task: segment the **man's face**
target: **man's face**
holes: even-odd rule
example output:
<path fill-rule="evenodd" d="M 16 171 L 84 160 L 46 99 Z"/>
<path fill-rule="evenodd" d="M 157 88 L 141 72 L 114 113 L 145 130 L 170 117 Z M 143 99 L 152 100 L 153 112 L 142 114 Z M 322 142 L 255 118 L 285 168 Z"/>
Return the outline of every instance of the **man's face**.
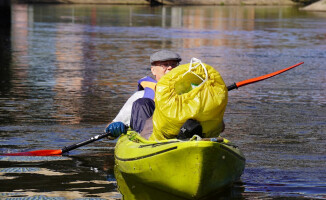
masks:
<path fill-rule="evenodd" d="M 159 61 L 152 63 L 151 69 L 152 73 L 155 77 L 158 82 L 163 76 L 174 68 L 178 66 L 179 64 L 179 62 L 177 61 L 172 60 L 168 61 Z"/>

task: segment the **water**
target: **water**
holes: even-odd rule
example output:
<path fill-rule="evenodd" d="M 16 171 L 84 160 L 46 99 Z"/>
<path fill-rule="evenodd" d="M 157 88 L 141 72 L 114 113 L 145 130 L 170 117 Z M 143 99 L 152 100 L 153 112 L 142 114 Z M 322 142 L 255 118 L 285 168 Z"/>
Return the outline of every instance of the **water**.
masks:
<path fill-rule="evenodd" d="M 264 7 L 242 6 L 202 7 L 160 7 L 92 5 L 12 5 L 11 29 L 1 30 L 0 143 L 0 152 L 15 152 L 44 149 L 59 149 L 102 133 L 106 123 L 112 120 L 128 97 L 136 90 L 136 81 L 149 73 L 149 54 L 161 48 L 177 50 L 186 64 L 193 56 L 215 67 L 221 74 L 227 85 L 240 81 L 272 72 L 305 61 L 303 65 L 271 79 L 243 87 L 230 92 L 228 105 L 225 115 L 226 130 L 222 135 L 240 146 L 247 159 L 246 169 L 239 182 L 222 194 L 216 195 L 211 199 L 298 199 L 326 199 L 325 139 L 326 117 L 326 73 L 325 69 L 326 51 L 326 13 L 313 13 L 301 11 L 292 7 Z M 114 141 L 105 139 L 71 151 L 69 156 L 49 157 L 0 157 L 0 199 L 27 199 L 31 198 L 50 199 L 121 199 L 114 174 Z M 150 188 L 143 188 L 141 196 L 152 193 Z M 162 197 L 161 192 L 153 193 Z"/>

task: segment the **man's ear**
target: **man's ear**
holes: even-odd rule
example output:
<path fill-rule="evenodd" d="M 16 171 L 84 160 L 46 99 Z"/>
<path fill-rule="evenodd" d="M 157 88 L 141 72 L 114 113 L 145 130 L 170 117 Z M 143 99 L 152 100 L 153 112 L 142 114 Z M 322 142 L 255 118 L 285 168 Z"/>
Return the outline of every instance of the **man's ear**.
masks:
<path fill-rule="evenodd" d="M 151 67 L 151 71 L 154 76 L 156 76 L 155 70 L 154 67 Z"/>

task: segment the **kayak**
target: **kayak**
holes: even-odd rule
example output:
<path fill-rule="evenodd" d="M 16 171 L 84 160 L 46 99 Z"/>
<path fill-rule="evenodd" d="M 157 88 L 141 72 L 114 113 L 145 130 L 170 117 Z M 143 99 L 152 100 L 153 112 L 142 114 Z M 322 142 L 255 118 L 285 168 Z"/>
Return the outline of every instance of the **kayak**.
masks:
<path fill-rule="evenodd" d="M 201 138 L 196 135 L 189 140 L 181 140 L 173 139 L 157 141 L 149 141 L 142 137 L 137 132 L 129 131 L 125 134 L 121 135 L 117 142 L 115 149 L 115 168 L 123 176 L 125 176 L 150 187 L 185 198 L 192 199 L 198 199 L 223 190 L 234 182 L 239 179 L 243 172 L 245 165 L 245 158 L 241 151 L 236 146 L 226 139 L 220 137 L 216 138 Z"/>

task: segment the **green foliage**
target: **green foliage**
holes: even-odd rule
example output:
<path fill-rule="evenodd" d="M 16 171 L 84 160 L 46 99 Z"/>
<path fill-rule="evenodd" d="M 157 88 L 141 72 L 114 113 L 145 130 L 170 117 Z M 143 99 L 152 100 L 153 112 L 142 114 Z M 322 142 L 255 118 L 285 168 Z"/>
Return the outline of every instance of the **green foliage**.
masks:
<path fill-rule="evenodd" d="M 308 5 L 318 1 L 320 0 L 292 0 L 293 2 L 300 3 L 304 5 Z"/>

